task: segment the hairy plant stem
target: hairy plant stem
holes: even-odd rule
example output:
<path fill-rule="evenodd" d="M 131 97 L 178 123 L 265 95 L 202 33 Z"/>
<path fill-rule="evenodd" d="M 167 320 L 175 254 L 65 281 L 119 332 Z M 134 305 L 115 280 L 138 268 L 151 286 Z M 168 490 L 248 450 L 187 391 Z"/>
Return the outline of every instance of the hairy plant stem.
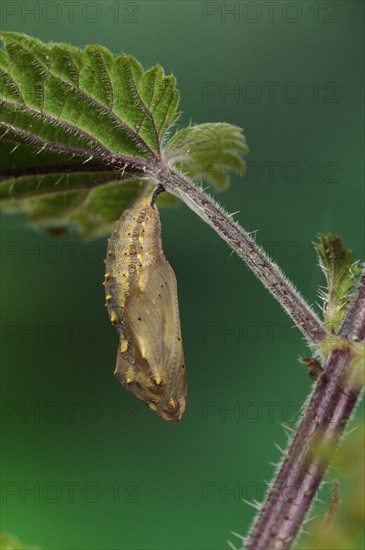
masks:
<path fill-rule="evenodd" d="M 340 335 L 344 338 L 355 341 L 365 341 L 365 270 L 364 268 L 361 278 L 357 293 L 349 306 L 346 316 L 340 329 Z"/>
<path fill-rule="evenodd" d="M 365 332 L 365 273 L 363 273 L 356 295 L 341 326 L 338 336 L 347 339 L 348 346 L 344 341 L 332 350 L 326 362 L 324 373 L 320 376 L 307 405 L 301 422 L 285 456 L 284 460 L 271 485 L 264 504 L 255 519 L 253 527 L 244 546 L 245 550 L 286 550 L 290 548 L 303 522 L 335 449 L 360 395 L 362 386 L 359 374 L 363 367 L 359 362 L 351 343 L 361 341 Z"/>
<path fill-rule="evenodd" d="M 242 227 L 231 218 L 215 201 L 200 188 L 174 170 L 164 167 L 151 175 L 169 192 L 179 198 L 184 202 L 219 234 L 246 263 L 264 285 L 279 302 L 305 336 L 310 344 L 320 343 L 326 336 L 326 331 L 322 323 L 300 294 L 288 280 L 277 265 Z"/>

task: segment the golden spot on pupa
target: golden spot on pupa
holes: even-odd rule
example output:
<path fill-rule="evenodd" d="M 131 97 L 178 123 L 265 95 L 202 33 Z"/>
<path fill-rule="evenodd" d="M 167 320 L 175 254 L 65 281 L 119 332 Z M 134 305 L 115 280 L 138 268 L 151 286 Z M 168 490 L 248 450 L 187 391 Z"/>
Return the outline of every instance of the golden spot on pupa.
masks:
<path fill-rule="evenodd" d="M 107 256 L 111 256 L 112 254 L 112 250 L 108 250 L 107 254 L 109 255 Z"/>
<path fill-rule="evenodd" d="M 126 382 L 129 386 L 131 384 L 133 380 L 129 377 L 126 378 Z"/>
<path fill-rule="evenodd" d="M 114 323 L 117 321 L 117 317 L 115 313 L 113 312 L 111 316 L 111 322 Z"/>
<path fill-rule="evenodd" d="M 104 277 L 106 278 L 104 279 L 109 279 L 110 278 L 110 274 L 109 273 L 105 273 Z"/>
<path fill-rule="evenodd" d="M 157 377 L 152 378 L 153 383 L 157 386 L 160 386 L 162 383 L 162 379 L 160 377 L 156 376 Z"/>
<path fill-rule="evenodd" d="M 153 402 L 148 402 L 148 405 L 151 410 L 156 412 L 157 410 L 157 405 Z"/>
<path fill-rule="evenodd" d="M 112 232 L 115 236 L 117 234 L 117 230 L 115 229 L 114 228 Z"/>
<path fill-rule="evenodd" d="M 128 344 L 127 340 L 122 340 L 121 346 L 120 347 L 120 351 L 121 353 L 125 353 L 126 352 L 128 348 Z"/>
<path fill-rule="evenodd" d="M 109 302 L 111 300 L 112 296 L 110 294 L 106 296 L 106 301 Z"/>

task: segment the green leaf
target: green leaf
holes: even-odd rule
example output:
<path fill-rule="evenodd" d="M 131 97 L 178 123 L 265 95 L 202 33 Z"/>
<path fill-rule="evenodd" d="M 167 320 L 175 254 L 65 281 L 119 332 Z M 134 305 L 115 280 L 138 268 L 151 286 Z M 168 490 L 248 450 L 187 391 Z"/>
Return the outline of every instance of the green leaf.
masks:
<path fill-rule="evenodd" d="M 209 124 L 188 128 L 177 133 L 168 144 L 167 132 L 178 117 L 177 108 L 179 97 L 174 76 L 166 76 L 159 64 L 145 71 L 136 59 L 126 53 L 115 57 L 102 46 L 92 45 L 80 49 L 64 44 L 46 44 L 22 34 L 5 32 L 0 35 L 6 48 L 0 51 L 1 108 L 0 115 L 0 199 L 3 207 L 10 211 L 25 210 L 33 223 L 57 227 L 73 222 L 85 237 L 94 237 L 110 231 L 110 226 L 133 201 L 156 185 L 156 172 L 165 167 L 176 167 L 188 172 L 192 177 L 201 177 L 202 165 L 207 166 L 209 180 L 221 188 L 227 181 L 222 165 L 239 170 L 243 168 L 242 154 L 247 150 L 241 130 L 227 124 Z M 160 204 L 176 204 L 176 198 L 164 193 L 159 200 Z"/>
<path fill-rule="evenodd" d="M 174 76 L 165 76 L 159 65 L 145 71 L 133 57 L 125 54 L 115 57 L 101 46 L 89 46 L 82 50 L 63 44 L 43 44 L 37 40 L 17 33 L 3 33 L 2 38 L 7 50 L 1 52 L 0 75 L 2 85 L 0 126 L 3 130 L 0 141 L 1 169 L 0 200 L 11 210 L 27 210 L 32 222 L 51 225 L 59 221 L 76 223 L 84 236 L 93 237 L 109 231 L 111 223 L 143 192 L 152 185 L 146 179 L 145 172 L 159 160 L 162 140 L 166 131 L 177 118 L 176 110 L 178 99 Z"/>
<path fill-rule="evenodd" d="M 86 182 L 85 177 L 92 176 L 75 172 L 67 176 L 70 189 L 74 186 L 74 190 L 55 192 L 20 200 L 16 196 L 3 204 L 3 209 L 12 212 L 22 210 L 28 212 L 31 223 L 45 227 L 64 226 L 70 223 L 76 225 L 82 235 L 87 239 L 96 238 L 109 232 L 112 225 L 120 216 L 123 211 L 127 208 L 143 194 L 148 194 L 154 185 L 139 179 L 129 179 L 122 184 L 116 179 L 109 180 L 104 173 L 100 175 L 105 178 L 105 182 L 101 182 L 91 191 L 82 189 L 78 190 L 78 181 Z M 54 174 L 41 177 L 46 179 L 58 177 Z M 40 189 L 42 184 L 39 180 Z M 26 185 L 26 181 L 21 181 Z"/>
<path fill-rule="evenodd" d="M 242 155 L 248 152 L 247 144 L 240 128 L 226 123 L 207 123 L 189 127 L 178 131 L 168 143 L 164 151 L 164 155 L 167 161 L 171 163 L 192 178 L 204 180 L 212 184 L 219 190 L 225 189 L 229 182 L 229 172 L 243 174 L 245 165 Z"/>
<path fill-rule="evenodd" d="M 323 309 L 326 328 L 333 333 L 337 332 L 343 317 L 351 300 L 354 289 L 357 282 L 357 275 L 362 271 L 353 260 L 353 254 L 351 250 L 345 248 L 342 239 L 336 235 L 329 234 L 327 235 L 319 235 L 320 243 L 314 245 L 318 255 L 320 266 L 325 275 L 327 284 L 327 288 L 320 291 L 320 295 L 324 303 Z"/>

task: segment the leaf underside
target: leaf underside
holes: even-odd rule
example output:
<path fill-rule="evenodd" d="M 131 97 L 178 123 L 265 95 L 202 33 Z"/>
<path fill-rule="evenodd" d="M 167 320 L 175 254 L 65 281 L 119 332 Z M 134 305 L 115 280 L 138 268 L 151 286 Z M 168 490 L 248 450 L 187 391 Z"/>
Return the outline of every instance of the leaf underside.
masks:
<path fill-rule="evenodd" d="M 95 45 L 80 49 L 65 44 L 45 43 L 18 33 L 1 33 L 5 49 L 0 51 L 0 79 L 1 83 L 0 114 L 0 198 L 3 208 L 14 211 L 27 211 L 32 222 L 45 225 L 75 223 L 83 236 L 91 238 L 109 231 L 111 223 L 134 201 L 142 194 L 150 191 L 157 168 L 167 165 L 180 169 L 193 177 L 209 180 L 218 187 L 224 187 L 228 178 L 222 167 L 239 170 L 243 168 L 242 154 L 248 151 L 241 130 L 227 124 L 210 124 L 190 127 L 180 131 L 167 143 L 167 133 L 178 117 L 177 108 L 179 97 L 174 76 L 165 74 L 159 64 L 145 71 L 134 57 L 124 54 L 115 57 L 105 48 Z M 164 193 L 159 202 L 172 205 L 176 199 Z M 203 166 L 208 166 L 205 178 Z"/>
<path fill-rule="evenodd" d="M 169 141 L 166 146 L 166 159 L 172 163 L 192 178 L 204 180 L 212 184 L 219 190 L 225 189 L 229 182 L 229 172 L 244 174 L 245 163 L 242 155 L 248 152 L 247 144 L 240 128 L 226 123 L 207 123 L 185 128 L 176 133 Z"/>

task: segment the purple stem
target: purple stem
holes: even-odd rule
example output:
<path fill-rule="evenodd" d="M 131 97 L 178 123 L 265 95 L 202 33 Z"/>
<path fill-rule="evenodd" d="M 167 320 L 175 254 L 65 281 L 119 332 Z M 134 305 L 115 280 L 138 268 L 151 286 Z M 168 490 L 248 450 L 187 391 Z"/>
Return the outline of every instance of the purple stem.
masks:
<path fill-rule="evenodd" d="M 278 472 L 264 504 L 257 516 L 252 529 L 246 541 L 245 550 L 285 550 L 290 549 L 320 484 L 334 450 L 352 413 L 361 392 L 358 373 L 351 362 L 355 355 L 350 345 L 345 349 L 334 349 L 328 357 L 323 375 L 319 378 L 304 415 L 283 462 Z M 363 339 L 365 332 L 365 274 L 363 273 L 356 295 L 350 306 L 339 332 L 339 336 L 356 342 Z"/>
<path fill-rule="evenodd" d="M 356 296 L 350 305 L 345 319 L 340 330 L 341 336 L 355 341 L 361 341 L 365 340 L 365 268 L 362 273 L 361 280 Z"/>

